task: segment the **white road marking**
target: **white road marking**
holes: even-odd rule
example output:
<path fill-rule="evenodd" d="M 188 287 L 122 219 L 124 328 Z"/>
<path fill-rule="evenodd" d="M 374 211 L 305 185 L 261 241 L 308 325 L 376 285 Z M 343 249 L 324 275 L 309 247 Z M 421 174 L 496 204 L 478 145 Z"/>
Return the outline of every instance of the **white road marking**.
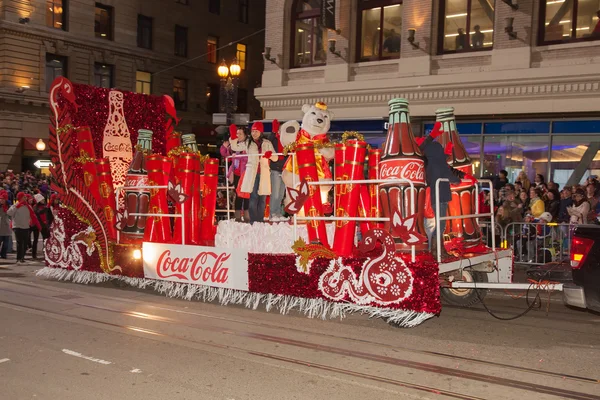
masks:
<path fill-rule="evenodd" d="M 142 370 L 135 368 L 130 371 L 132 373 L 141 373 L 142 371 Z"/>
<path fill-rule="evenodd" d="M 10 359 L 6 358 L 2 359 L 0 359 L 0 363 L 2 363 L 10 361 Z"/>
<path fill-rule="evenodd" d="M 83 355 L 80 353 L 71 350 L 65 349 L 61 351 L 66 354 L 84 359 L 98 363 L 105 365 L 107 365 L 112 364 L 112 362 L 95 358 Z"/>

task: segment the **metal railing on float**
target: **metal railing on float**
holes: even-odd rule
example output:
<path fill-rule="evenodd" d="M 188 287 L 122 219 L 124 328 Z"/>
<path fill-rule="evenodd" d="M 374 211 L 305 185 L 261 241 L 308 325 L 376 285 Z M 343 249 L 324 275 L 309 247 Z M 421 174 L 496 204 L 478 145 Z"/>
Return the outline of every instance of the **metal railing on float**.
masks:
<path fill-rule="evenodd" d="M 411 214 L 415 214 L 415 188 L 412 182 L 406 179 L 382 180 L 335 180 L 335 176 L 333 181 L 328 181 L 307 182 L 309 186 L 330 186 L 352 184 L 377 184 L 378 193 L 380 184 L 408 184 L 411 189 Z M 293 237 L 295 241 L 298 237 L 297 231 L 298 221 L 314 221 L 318 220 L 327 221 L 345 221 L 368 222 L 390 222 L 390 218 L 384 217 L 339 217 L 335 216 L 327 217 L 309 217 L 305 216 L 301 217 L 294 215 L 292 219 L 293 223 Z M 296 154 L 292 152 L 286 154 L 280 153 L 273 153 L 273 155 L 292 157 L 292 174 L 294 188 L 297 185 L 295 168 L 296 164 L 295 160 Z M 236 154 L 225 158 L 226 165 L 226 174 L 228 174 L 229 168 L 229 159 L 248 157 L 262 157 L 262 154 Z M 229 185 L 228 179 L 226 179 L 227 203 L 227 215 L 231 214 L 229 194 L 232 189 Z M 413 263 L 416 259 L 416 253 L 415 246 L 411 246 L 411 259 Z M 335 195 L 334 197 L 334 211 L 337 207 Z"/>
<path fill-rule="evenodd" d="M 361 180 L 344 180 L 324 181 L 308 182 L 308 186 L 326 186 L 364 184 L 377 184 L 377 193 L 379 193 L 380 184 L 392 185 L 390 184 L 408 184 L 411 189 L 411 215 L 415 215 L 415 188 L 412 182 L 407 179 L 401 178 L 399 179 L 393 179 Z M 305 216 L 301 217 L 294 215 L 293 219 L 294 223 L 294 240 L 297 240 L 297 221 L 345 221 L 368 222 L 391 222 L 390 217 L 339 217 L 335 216 L 327 217 L 309 217 Z M 416 257 L 416 253 L 415 246 L 411 245 L 411 261 L 415 263 Z"/>
<path fill-rule="evenodd" d="M 185 215 L 184 205 L 182 202 L 181 207 L 181 213 L 176 214 L 172 214 L 142 213 L 132 213 L 127 215 L 137 217 L 163 217 L 182 218 L 181 230 L 182 228 L 182 244 L 186 245 L 185 240 L 185 218 L 182 217 Z M 168 189 L 168 186 L 165 185 L 161 186 L 150 185 L 148 186 L 136 186 L 132 187 L 122 186 L 116 187 L 115 192 L 117 208 L 118 207 L 120 198 L 121 191 L 132 190 L 146 189 L 150 190 L 157 189 Z M 121 232 L 117 229 L 117 244 L 120 244 L 120 240 Z"/>
<path fill-rule="evenodd" d="M 475 200 L 475 213 L 466 215 L 454 216 L 449 216 L 447 215 L 443 217 L 440 216 L 440 198 L 437 194 L 435 208 L 436 230 L 437 258 L 438 263 L 441 263 L 441 251 L 442 241 L 441 239 L 443 234 L 439 228 L 441 221 L 450 221 L 455 219 L 474 218 L 479 226 L 479 218 L 490 218 L 490 228 L 493 233 L 495 230 L 495 218 L 493 210 L 493 207 L 489 213 L 479 213 L 479 201 L 478 196 Z M 477 197 L 479 193 L 479 183 L 486 183 L 493 187 L 491 180 L 480 179 L 476 185 L 475 183 L 475 192 Z M 438 194 L 441 181 L 450 183 L 449 179 L 445 178 L 439 178 L 436 182 L 435 187 Z M 492 252 L 496 250 L 496 241 L 495 235 L 492 234 L 491 243 Z M 490 190 L 490 204 L 494 204 L 493 190 Z"/>

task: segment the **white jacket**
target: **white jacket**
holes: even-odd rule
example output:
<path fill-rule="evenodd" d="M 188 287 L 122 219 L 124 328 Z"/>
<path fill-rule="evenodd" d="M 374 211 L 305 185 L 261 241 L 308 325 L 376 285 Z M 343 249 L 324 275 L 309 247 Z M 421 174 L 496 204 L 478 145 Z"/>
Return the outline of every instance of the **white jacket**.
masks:
<path fill-rule="evenodd" d="M 585 201 L 578 206 L 573 205 L 567 209 L 570 216 L 570 222 L 574 224 L 587 224 L 587 217 L 590 210 L 590 206 L 589 202 Z"/>
<path fill-rule="evenodd" d="M 242 182 L 241 191 L 245 193 L 252 193 L 255 183 L 259 162 L 260 164 L 260 179 L 258 195 L 271 195 L 270 169 L 269 160 L 274 162 L 278 160 L 275 150 L 269 140 L 263 139 L 261 148 L 262 152 L 259 156 L 258 146 L 253 140 L 240 142 L 236 139 L 230 139 L 231 149 L 235 151 L 246 151 L 248 156 L 248 161 Z M 263 155 L 270 150 L 273 154 L 269 159 L 263 158 Z"/>

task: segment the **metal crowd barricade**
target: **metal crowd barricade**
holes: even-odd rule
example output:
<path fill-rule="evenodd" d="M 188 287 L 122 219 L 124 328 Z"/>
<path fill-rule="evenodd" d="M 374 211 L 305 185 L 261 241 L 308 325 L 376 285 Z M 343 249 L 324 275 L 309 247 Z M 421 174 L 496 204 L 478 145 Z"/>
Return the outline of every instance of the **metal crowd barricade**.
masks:
<path fill-rule="evenodd" d="M 132 213 L 128 215 L 133 216 L 156 217 L 167 217 L 182 218 L 182 244 L 186 244 L 185 241 L 185 218 L 183 218 L 185 212 L 184 208 L 184 204 L 181 204 L 181 214 L 166 214 L 144 213 Z M 130 189 L 134 190 L 139 189 L 168 189 L 168 185 L 161 186 L 155 185 L 157 186 L 141 186 L 129 187 L 123 186 L 117 187 L 115 191 L 116 199 L 116 204 L 119 204 L 119 198 L 120 192 Z M 120 242 L 120 231 L 117 230 L 117 244 L 121 243 Z"/>
<path fill-rule="evenodd" d="M 512 222 L 506 225 L 504 229 L 504 237 L 506 241 L 507 247 L 513 249 L 515 264 L 541 265 L 552 262 L 560 262 L 569 260 L 571 238 L 573 229 L 576 225 L 564 223 L 538 222 Z"/>
<path fill-rule="evenodd" d="M 492 232 L 494 232 L 496 226 L 494 217 L 493 208 L 492 208 L 490 213 L 479 214 L 479 198 L 475 199 L 475 214 L 455 216 L 450 216 L 440 217 L 440 201 L 439 194 L 436 198 L 435 210 L 436 224 L 437 259 L 439 264 L 441 261 L 441 249 L 442 243 L 441 239 L 443 234 L 439 228 L 440 224 L 440 221 L 447 221 L 455 219 L 470 218 L 475 218 L 477 223 L 479 223 L 479 218 L 483 218 L 490 217 L 490 227 Z M 436 193 L 439 193 L 439 188 L 440 182 L 449 182 L 449 179 L 443 178 L 439 178 L 436 182 Z M 492 234 L 491 247 L 494 252 L 496 248 L 496 239 L 494 234 Z M 480 179 L 478 183 L 488 183 L 492 188 L 492 181 Z M 490 204 L 494 204 L 493 190 L 490 190 Z M 475 185 L 475 190 L 478 196 L 478 184 Z"/>
<path fill-rule="evenodd" d="M 377 184 L 377 191 L 379 194 L 379 187 L 381 184 L 408 183 L 411 189 L 411 215 L 415 215 L 415 188 L 412 181 L 402 178 L 398 179 L 358 180 L 340 180 L 326 181 L 308 182 L 308 185 L 313 186 L 332 186 L 346 184 Z M 306 217 L 308 216 L 300 217 L 295 214 L 293 218 L 294 224 L 294 229 L 293 236 L 295 241 L 297 238 L 297 221 L 346 221 L 369 222 L 389 222 L 391 218 L 385 217 L 376 218 L 374 217 L 339 217 L 335 216 L 329 217 Z M 416 255 L 415 245 L 411 246 L 411 261 L 415 263 Z"/>

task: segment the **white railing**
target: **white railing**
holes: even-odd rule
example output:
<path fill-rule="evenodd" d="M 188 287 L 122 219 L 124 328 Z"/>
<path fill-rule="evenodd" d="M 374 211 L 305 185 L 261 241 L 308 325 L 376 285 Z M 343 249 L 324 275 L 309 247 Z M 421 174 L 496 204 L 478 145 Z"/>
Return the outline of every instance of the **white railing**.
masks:
<path fill-rule="evenodd" d="M 130 216 L 143 217 L 168 217 L 181 218 L 182 224 L 181 223 L 182 233 L 182 244 L 185 244 L 185 218 L 183 218 L 185 212 L 184 208 L 184 204 L 182 202 L 181 207 L 181 213 L 177 214 L 164 214 L 142 213 L 133 213 L 129 214 Z M 168 186 L 138 186 L 130 187 L 124 186 L 120 186 L 115 189 L 116 200 L 116 204 L 119 204 L 119 196 L 121 191 L 143 189 L 153 190 L 154 189 L 168 189 Z M 117 244 L 121 243 L 120 242 L 120 232 L 121 231 L 117 230 Z M 124 206 L 127 207 L 127 204 Z"/>
<path fill-rule="evenodd" d="M 480 214 L 479 211 L 479 201 L 478 197 L 475 198 L 475 214 L 462 215 L 458 216 L 449 216 L 447 215 L 443 217 L 440 216 L 440 203 L 439 188 L 440 182 L 446 182 L 450 183 L 448 178 L 439 178 L 436 182 L 436 207 L 435 211 L 436 227 L 437 261 L 441 263 L 441 255 L 442 243 L 441 238 L 443 234 L 440 228 L 440 221 L 449 221 L 454 219 L 475 218 L 478 225 L 480 217 L 491 217 L 491 229 L 493 233 L 495 229 L 494 213 L 492 205 L 490 213 Z M 492 249 L 494 252 L 496 248 L 495 235 L 492 233 Z M 490 190 L 490 204 L 494 205 L 493 190 Z M 490 187 L 493 189 L 492 181 L 488 180 L 478 180 L 478 182 L 489 183 Z M 476 196 L 479 195 L 478 184 L 476 184 L 475 187 Z"/>
<path fill-rule="evenodd" d="M 230 194 L 230 190 L 234 190 L 237 188 L 231 188 L 229 185 L 228 174 L 229 176 L 229 160 L 236 158 L 262 157 L 265 155 L 263 154 L 235 154 L 230 156 L 225 157 L 225 180 L 226 184 L 225 188 L 227 192 L 227 217 L 233 212 L 230 209 L 230 200 L 229 196 Z M 282 153 L 272 153 L 272 155 L 283 156 L 292 156 L 292 172 L 293 186 L 296 187 L 296 170 L 295 172 L 296 161 L 295 160 L 296 154 L 291 152 L 286 154 Z"/>
<path fill-rule="evenodd" d="M 415 215 L 415 189 L 414 184 L 410 180 L 402 178 L 397 179 L 388 179 L 366 180 L 342 180 L 326 181 L 308 182 L 308 185 L 313 186 L 330 186 L 352 184 L 377 184 L 377 192 L 379 195 L 379 187 L 381 184 L 385 184 L 408 183 L 411 189 L 411 215 Z M 385 217 L 378 218 L 376 217 L 339 217 L 335 216 L 329 217 L 305 217 L 307 216 L 299 217 L 294 213 L 294 233 L 294 242 L 297 238 L 297 230 L 296 228 L 298 220 L 303 221 L 344 221 L 377 222 L 391 222 L 391 218 Z M 411 261 L 415 263 L 416 255 L 415 246 L 411 245 Z"/>

